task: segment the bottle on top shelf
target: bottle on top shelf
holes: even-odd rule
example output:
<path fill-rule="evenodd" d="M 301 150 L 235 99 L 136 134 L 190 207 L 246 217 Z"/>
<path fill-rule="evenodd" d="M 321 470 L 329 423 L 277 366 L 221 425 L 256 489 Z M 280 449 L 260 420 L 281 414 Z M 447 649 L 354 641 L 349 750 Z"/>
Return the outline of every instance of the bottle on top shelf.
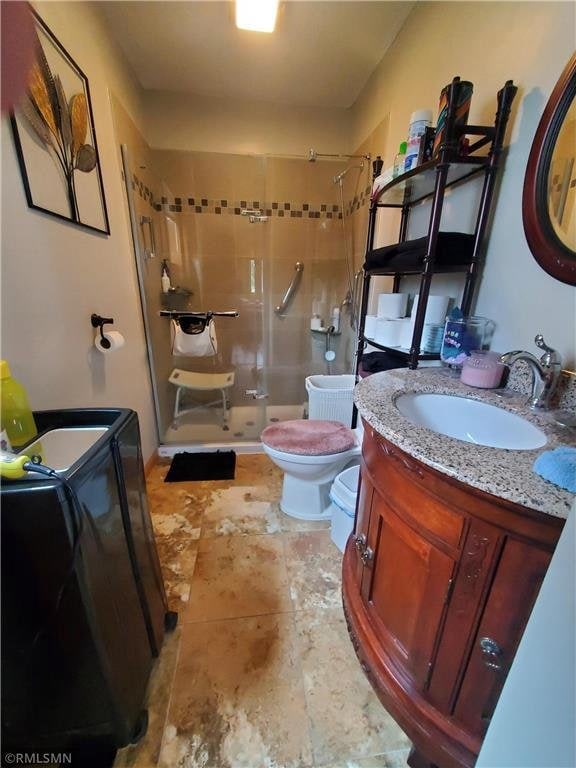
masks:
<path fill-rule="evenodd" d="M 393 178 L 395 178 L 405 172 L 404 171 L 405 162 L 407 147 L 407 142 L 404 141 L 400 143 L 398 152 L 394 160 L 393 173 Z"/>

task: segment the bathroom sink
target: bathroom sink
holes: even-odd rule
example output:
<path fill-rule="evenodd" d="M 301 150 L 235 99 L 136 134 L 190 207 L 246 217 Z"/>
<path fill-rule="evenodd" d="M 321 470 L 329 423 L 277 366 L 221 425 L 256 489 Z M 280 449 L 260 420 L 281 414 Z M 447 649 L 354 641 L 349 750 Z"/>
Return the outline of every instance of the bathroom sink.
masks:
<path fill-rule="evenodd" d="M 416 393 L 406 393 L 396 399 L 395 406 L 403 416 L 413 423 L 431 430 L 437 433 L 475 444 L 497 448 L 519 450 L 529 450 L 539 448 L 546 444 L 548 438 L 541 430 L 525 419 L 495 406 L 464 397 L 440 394 Z"/>

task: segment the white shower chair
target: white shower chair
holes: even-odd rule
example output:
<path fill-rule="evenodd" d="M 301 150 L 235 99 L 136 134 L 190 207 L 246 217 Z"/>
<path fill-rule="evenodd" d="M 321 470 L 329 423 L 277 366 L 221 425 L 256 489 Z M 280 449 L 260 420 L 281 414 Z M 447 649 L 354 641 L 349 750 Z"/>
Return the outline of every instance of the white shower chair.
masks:
<path fill-rule="evenodd" d="M 176 388 L 176 395 L 173 416 L 176 428 L 178 419 L 183 415 L 205 407 L 221 404 L 222 412 L 222 429 L 228 430 L 227 421 L 228 413 L 226 391 L 234 385 L 235 377 L 235 372 L 205 373 L 188 371 L 175 368 L 168 379 Z M 208 403 L 203 403 L 185 408 L 181 408 L 181 400 L 184 392 L 200 392 L 213 391 L 220 391 L 220 397 Z"/>

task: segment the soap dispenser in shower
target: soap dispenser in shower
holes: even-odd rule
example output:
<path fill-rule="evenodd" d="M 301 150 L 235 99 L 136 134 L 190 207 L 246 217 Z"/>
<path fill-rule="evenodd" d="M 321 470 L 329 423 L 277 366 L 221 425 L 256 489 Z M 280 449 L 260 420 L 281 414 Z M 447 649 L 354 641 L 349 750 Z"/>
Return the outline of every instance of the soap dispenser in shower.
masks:
<path fill-rule="evenodd" d="M 161 281 L 162 289 L 162 293 L 168 293 L 171 287 L 171 283 L 168 265 L 165 258 L 162 263 Z"/>

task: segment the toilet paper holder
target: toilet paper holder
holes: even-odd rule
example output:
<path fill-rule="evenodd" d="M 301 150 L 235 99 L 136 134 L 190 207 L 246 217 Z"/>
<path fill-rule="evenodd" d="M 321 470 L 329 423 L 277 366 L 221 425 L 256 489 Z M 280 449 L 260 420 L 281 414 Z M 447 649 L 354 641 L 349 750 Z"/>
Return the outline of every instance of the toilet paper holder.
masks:
<path fill-rule="evenodd" d="M 105 349 L 110 349 L 111 343 L 104 335 L 104 324 L 113 324 L 114 321 L 113 318 L 109 318 L 103 317 L 97 314 L 93 313 L 91 316 L 91 324 L 94 329 L 99 328 L 100 332 L 101 342 L 101 346 Z"/>

